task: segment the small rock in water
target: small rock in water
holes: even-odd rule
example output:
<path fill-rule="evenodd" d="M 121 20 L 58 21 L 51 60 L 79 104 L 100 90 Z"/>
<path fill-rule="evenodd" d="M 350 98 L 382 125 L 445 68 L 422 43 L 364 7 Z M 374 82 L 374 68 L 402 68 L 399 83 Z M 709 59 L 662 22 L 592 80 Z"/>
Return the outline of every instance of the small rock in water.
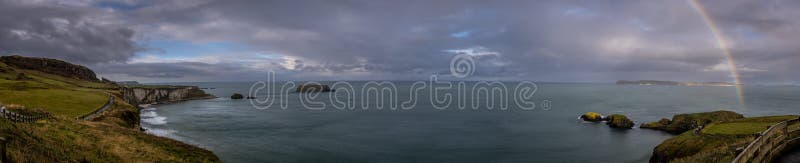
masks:
<path fill-rule="evenodd" d="M 613 128 L 623 128 L 628 129 L 633 127 L 634 125 L 634 123 L 629 119 L 626 116 L 618 114 L 614 114 L 607 117 L 608 120 L 606 124 Z"/>
<path fill-rule="evenodd" d="M 243 95 L 238 93 L 234 93 L 231 97 L 231 99 L 242 99 L 245 97 Z"/>
<path fill-rule="evenodd" d="M 588 112 L 584 114 L 580 117 L 580 118 L 585 121 L 589 121 L 594 122 L 602 121 L 603 119 L 602 115 L 598 113 L 594 112 Z"/>

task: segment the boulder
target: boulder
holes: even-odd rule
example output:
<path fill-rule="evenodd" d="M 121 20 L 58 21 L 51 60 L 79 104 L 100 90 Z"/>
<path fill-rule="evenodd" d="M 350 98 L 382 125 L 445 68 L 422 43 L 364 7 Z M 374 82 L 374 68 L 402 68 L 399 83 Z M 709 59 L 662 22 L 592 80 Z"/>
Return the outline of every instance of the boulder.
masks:
<path fill-rule="evenodd" d="M 243 95 L 238 93 L 234 93 L 231 97 L 231 99 L 242 99 L 245 97 Z"/>
<path fill-rule="evenodd" d="M 634 125 L 633 121 L 632 121 L 625 116 L 623 115 L 618 114 L 614 114 L 607 117 L 608 120 L 606 124 L 613 128 L 623 128 L 628 129 L 633 127 Z"/>
<path fill-rule="evenodd" d="M 594 122 L 602 121 L 603 119 L 602 115 L 598 113 L 594 112 L 588 112 L 580 116 L 581 119 L 585 121 L 589 121 Z"/>

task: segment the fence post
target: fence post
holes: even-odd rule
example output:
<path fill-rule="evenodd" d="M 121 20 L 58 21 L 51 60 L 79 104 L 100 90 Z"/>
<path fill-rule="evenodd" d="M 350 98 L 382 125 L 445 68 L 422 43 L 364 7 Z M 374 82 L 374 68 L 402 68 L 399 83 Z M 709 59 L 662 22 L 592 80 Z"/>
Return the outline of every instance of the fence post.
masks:
<path fill-rule="evenodd" d="M 6 155 L 7 151 L 6 149 L 6 145 L 7 143 L 5 138 L 4 137 L 0 137 L 0 145 L 1 143 L 0 152 L 0 162 L 8 162 Z"/>

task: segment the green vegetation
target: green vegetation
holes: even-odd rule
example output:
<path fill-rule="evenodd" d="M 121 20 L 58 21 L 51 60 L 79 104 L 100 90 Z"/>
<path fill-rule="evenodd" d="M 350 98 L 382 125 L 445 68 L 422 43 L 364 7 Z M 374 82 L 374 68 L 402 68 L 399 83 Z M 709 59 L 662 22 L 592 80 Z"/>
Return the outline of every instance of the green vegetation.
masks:
<path fill-rule="evenodd" d="M 706 125 L 703 129 L 698 132 L 694 130 L 690 130 L 672 138 L 666 140 L 656 147 L 650 161 L 653 162 L 731 162 L 737 155 L 737 149 L 742 149 L 755 139 L 755 134 L 764 131 L 771 125 L 787 120 L 798 118 L 797 116 L 770 116 L 766 117 L 757 117 L 715 121 Z M 711 115 L 707 113 L 700 113 L 694 115 Z M 707 117 L 689 116 L 693 118 L 709 118 Z M 730 118 L 728 115 L 724 118 Z"/>
<path fill-rule="evenodd" d="M 83 81 L 29 70 L 15 69 L 5 64 L 0 63 L 0 67 L 3 71 L 0 74 L 0 103 L 7 105 L 20 105 L 29 108 L 39 108 L 51 113 L 61 115 L 66 115 L 72 117 L 77 117 L 91 112 L 105 104 L 108 100 L 108 96 L 105 89 L 95 89 L 98 88 L 114 88 L 111 84 Z M 22 74 L 32 79 L 16 80 L 16 74 Z"/>
<path fill-rule="evenodd" d="M 734 112 L 728 111 L 713 111 L 715 112 L 710 112 L 687 114 L 680 114 L 673 116 L 672 120 L 666 120 L 662 119 L 661 121 L 652 123 L 646 123 L 641 125 L 641 128 L 645 128 L 665 131 L 671 133 L 676 134 L 680 134 L 682 133 L 710 123 L 730 121 L 733 120 L 744 118 L 744 116 L 740 114 Z"/>
<path fill-rule="evenodd" d="M 709 125 L 703 129 L 703 134 L 713 134 L 736 135 L 741 135 L 756 134 L 766 130 L 769 126 L 779 122 L 792 119 L 797 118 L 797 116 L 770 116 L 766 117 L 760 117 L 748 118 L 737 120 L 732 121 L 724 123 L 713 124 Z"/>
<path fill-rule="evenodd" d="M 634 123 L 624 115 L 616 114 L 612 114 L 614 115 L 609 115 L 607 119 L 608 119 L 607 123 L 610 127 L 615 128 L 632 128 L 634 125 Z"/>
<path fill-rule="evenodd" d="M 17 68 L 0 62 L 0 103 L 15 112 L 28 115 L 41 114 L 49 114 L 53 116 L 33 123 L 16 123 L 0 117 L 0 136 L 8 139 L 8 155 L 11 162 L 118 162 L 122 160 L 126 162 L 219 162 L 218 158 L 209 151 L 169 139 L 147 134 L 139 130 L 139 113 L 138 109 L 122 100 L 117 85 L 95 81 L 90 81 L 62 74 L 56 75 L 33 70 Z M 79 120 L 75 118 L 92 112 L 107 103 L 109 95 L 116 96 L 114 103 L 109 109 L 90 121 Z"/>
<path fill-rule="evenodd" d="M 595 122 L 598 121 L 602 121 L 603 119 L 601 114 L 594 112 L 588 112 L 586 113 L 580 117 L 582 119 L 586 121 L 591 121 Z"/>
<path fill-rule="evenodd" d="M 121 160 L 133 162 L 153 162 L 157 161 L 176 162 L 217 162 L 217 158 L 211 152 L 173 140 L 149 135 L 132 128 L 126 128 L 104 123 L 89 122 L 62 117 L 41 120 L 35 123 L 14 123 L 4 119 L 0 119 L 0 136 L 11 139 L 7 146 L 9 158 L 14 162 L 117 162 Z"/>

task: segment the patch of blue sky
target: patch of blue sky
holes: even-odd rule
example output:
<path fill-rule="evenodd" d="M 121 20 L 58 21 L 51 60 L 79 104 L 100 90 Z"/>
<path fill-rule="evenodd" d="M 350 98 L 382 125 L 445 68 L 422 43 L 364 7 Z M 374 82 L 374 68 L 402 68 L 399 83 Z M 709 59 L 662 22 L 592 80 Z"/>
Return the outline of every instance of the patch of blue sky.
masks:
<path fill-rule="evenodd" d="M 595 14 L 595 13 L 583 7 L 577 6 L 569 6 L 563 9 L 563 13 L 564 15 L 573 16 L 594 16 Z"/>
<path fill-rule="evenodd" d="M 100 1 L 93 4 L 95 7 L 102 8 L 110 8 L 116 10 L 135 10 L 146 6 L 145 4 L 141 3 L 127 3 L 115 1 Z"/>
<path fill-rule="evenodd" d="M 452 33 L 451 32 L 450 37 L 457 38 L 466 38 L 471 36 L 473 32 L 472 30 L 465 30 L 463 31 L 458 32 L 454 33 Z"/>
<path fill-rule="evenodd" d="M 209 55 L 218 54 L 227 54 L 239 52 L 247 50 L 244 46 L 235 43 L 227 42 L 199 42 L 201 43 L 187 41 L 173 40 L 158 40 L 154 41 L 148 41 L 142 44 L 149 50 L 138 52 L 141 54 L 157 54 L 162 57 L 167 58 L 189 58 Z"/>
<path fill-rule="evenodd" d="M 741 37 L 747 39 L 754 40 L 758 40 L 763 39 L 764 35 L 760 32 L 756 30 L 752 27 L 748 26 L 737 26 L 734 30 L 735 33 Z"/>

